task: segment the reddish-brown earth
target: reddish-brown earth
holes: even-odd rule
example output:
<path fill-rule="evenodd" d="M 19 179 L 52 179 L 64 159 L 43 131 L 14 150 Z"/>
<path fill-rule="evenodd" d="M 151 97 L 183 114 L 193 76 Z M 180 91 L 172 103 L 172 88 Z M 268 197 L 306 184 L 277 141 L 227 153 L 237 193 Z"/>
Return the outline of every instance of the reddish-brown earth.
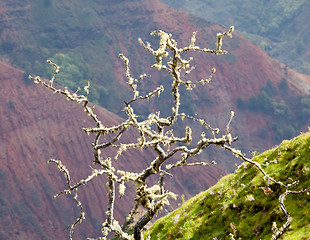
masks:
<path fill-rule="evenodd" d="M 24 84 L 24 72 L 11 66 L 3 60 L 0 64 L 0 79 L 2 86 L 0 93 L 0 149 L 0 159 L 1 163 L 0 174 L 0 239 L 66 239 L 68 232 L 67 226 L 78 217 L 78 211 L 70 197 L 62 197 L 54 201 L 53 195 L 64 188 L 65 184 L 63 176 L 54 165 L 47 165 L 47 160 L 51 158 L 60 159 L 71 171 L 73 183 L 92 172 L 89 167 L 92 163 L 91 142 L 94 136 L 88 136 L 82 132 L 82 127 L 94 126 L 85 114 L 81 106 L 67 101 L 40 86 Z M 190 74 L 189 79 L 199 79 L 208 77 L 212 68 L 216 67 L 217 71 L 211 83 L 201 88 L 194 89 L 191 93 L 195 111 L 210 122 L 213 126 L 219 126 L 224 130 L 232 109 L 237 113 L 232 125 L 233 134 L 240 136 L 238 143 L 244 151 L 261 150 L 273 145 L 270 135 L 265 139 L 258 138 L 258 133 L 261 127 L 268 124 L 268 120 L 261 115 L 244 111 L 240 113 L 236 107 L 236 100 L 240 95 L 245 99 L 259 92 L 260 87 L 270 80 L 276 85 L 283 77 L 288 80 L 291 91 L 300 94 L 308 93 L 310 88 L 310 78 L 289 69 L 279 62 L 273 59 L 260 49 L 236 33 L 233 38 L 224 40 L 224 49 L 228 49 L 231 55 L 217 56 L 194 54 L 197 71 Z M 141 62 L 148 66 L 154 61 L 137 43 L 138 32 L 142 32 L 142 39 L 152 41 L 148 33 L 158 28 L 171 32 L 180 46 L 188 44 L 193 31 L 197 31 L 197 46 L 213 48 L 217 32 L 226 31 L 223 27 L 212 24 L 166 6 L 158 0 L 152 1 L 143 0 L 141 1 L 129 1 L 123 4 L 109 6 L 108 10 L 120 14 L 123 21 L 116 24 L 128 25 L 128 37 L 125 41 L 122 33 L 113 29 L 113 19 L 102 27 L 113 36 L 114 41 L 118 41 L 121 49 L 130 58 L 134 70 Z M 216 154 L 220 149 L 211 148 L 205 158 L 218 161 L 220 165 L 204 168 L 180 169 L 174 172 L 175 177 L 166 186 L 179 195 L 184 194 L 187 198 L 207 188 L 225 173 L 221 166 L 226 169 L 232 169 L 236 161 L 232 156 L 225 155 L 220 157 Z M 101 177 L 80 190 L 81 200 L 85 205 L 86 221 L 78 227 L 74 236 L 78 239 L 98 236 L 98 230 L 103 219 L 107 201 L 105 187 L 105 178 Z M 118 163 L 122 169 L 141 170 L 152 158 L 152 153 L 129 152 L 121 157 Z M 16 9 L 11 16 L 1 7 L 0 19 L 11 32 L 6 33 L 16 37 L 15 26 L 11 21 L 18 17 Z M 103 108 L 97 107 L 96 110 L 103 123 L 110 126 L 122 119 Z M 130 210 L 129 198 L 135 194 L 128 189 L 128 198 L 124 197 L 115 211 L 118 220 Z M 113 68 L 116 79 L 125 87 L 122 63 L 112 54 L 113 47 L 109 46 L 110 55 L 115 59 Z M 151 87 L 151 89 L 164 81 L 160 72 L 150 70 L 154 80 L 145 83 L 144 87 Z M 97 4 L 97 10 L 103 17 L 108 9 L 104 1 Z M 20 9 L 20 13 L 27 13 L 28 6 L 24 9 Z M 199 21 L 204 21 L 203 27 L 196 26 Z"/>
<path fill-rule="evenodd" d="M 56 166 L 47 164 L 47 160 L 51 158 L 60 159 L 71 171 L 73 183 L 91 173 L 89 166 L 92 165 L 92 159 L 91 142 L 94 136 L 88 136 L 82 131 L 82 127 L 94 126 L 93 122 L 88 119 L 81 106 L 68 101 L 40 86 L 33 84 L 27 86 L 23 83 L 24 73 L 1 61 L 0 66 L 0 79 L 2 86 L 0 97 L 0 124 L 1 158 L 0 181 L 1 190 L 0 199 L 1 228 L 0 233 L 0 239 L 66 239 L 68 232 L 66 228 L 78 215 L 78 211 L 71 199 L 63 196 L 54 201 L 53 196 L 65 187 L 64 175 L 58 172 Z M 80 191 L 81 199 L 85 205 L 87 219 L 76 232 L 83 236 L 97 236 L 93 226 L 98 227 L 105 215 L 107 200 L 105 188 L 105 177 L 100 178 L 89 184 Z M 195 167 L 191 172 L 180 171 L 176 172 L 174 181 L 166 185 L 173 191 L 190 196 L 212 185 L 225 172 L 218 167 L 213 166 L 197 173 Z M 120 168 L 139 171 L 152 159 L 152 153 L 145 152 L 141 154 L 140 150 L 123 155 L 118 164 Z M 122 120 L 117 116 L 98 106 L 95 111 L 106 126 L 110 126 Z M 127 191 L 128 195 L 115 210 L 118 219 L 129 211 L 131 207 L 129 199 L 134 197 L 134 193 L 130 187 Z"/>

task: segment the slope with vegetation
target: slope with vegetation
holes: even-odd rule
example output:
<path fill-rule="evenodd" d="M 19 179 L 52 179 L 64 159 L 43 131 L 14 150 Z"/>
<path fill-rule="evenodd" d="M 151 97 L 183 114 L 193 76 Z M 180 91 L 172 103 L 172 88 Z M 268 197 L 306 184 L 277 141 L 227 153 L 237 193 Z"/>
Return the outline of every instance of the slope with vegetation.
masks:
<path fill-rule="evenodd" d="M 54 239 L 64 239 L 67 234 L 66 225 L 71 224 L 77 213 L 66 199 L 64 204 L 53 200 L 52 196 L 61 188 L 61 176 L 46 165 L 46 161 L 51 157 L 65 160 L 68 167 L 80 166 L 73 176 L 73 181 L 80 175 L 80 171 L 89 167 L 86 161 L 93 153 L 85 148 L 90 140 L 80 132 L 80 126 L 88 123 L 78 108 L 67 105 L 65 100 L 55 102 L 55 95 L 51 96 L 45 92 L 35 90 L 28 79 L 28 75 L 35 73 L 45 76 L 50 76 L 51 68 L 45 62 L 48 57 L 62 67 L 55 82 L 69 86 L 73 91 L 91 81 L 90 100 L 119 114 L 119 109 L 123 108 L 123 100 L 128 98 L 121 61 L 116 58 L 120 51 L 131 59 L 138 60 L 132 66 L 134 76 L 138 76 L 143 70 L 143 63 L 147 65 L 151 63 L 137 42 L 138 36 L 149 42 L 149 32 L 155 29 L 162 28 L 172 33 L 181 45 L 186 45 L 193 31 L 197 31 L 197 43 L 202 46 L 214 47 L 214 34 L 223 30 L 220 26 L 169 7 L 158 0 L 114 1 L 102 0 L 78 1 L 34 0 L 8 0 L 0 2 L 0 45 L 1 61 L 0 66 L 2 89 L 0 105 L 1 115 L 0 128 L 1 150 L 0 193 L 0 238 Z M 230 53 L 222 58 L 197 58 L 197 74 L 189 79 L 198 80 L 209 75 L 213 66 L 218 69 L 211 84 L 200 90 L 194 89 L 193 94 L 185 96 L 184 103 L 193 101 L 194 104 L 183 106 L 190 115 L 199 108 L 202 115 L 215 124 L 225 126 L 229 117 L 230 110 L 235 110 L 237 122 L 232 122 L 233 134 L 240 136 L 240 145 L 244 151 L 265 149 L 271 143 L 270 139 L 274 132 L 267 130 L 267 136 L 259 137 L 257 133 L 268 120 L 263 115 L 237 109 L 237 100 L 240 95 L 245 102 L 254 94 L 258 94 L 269 78 L 276 87 L 282 79 L 286 77 L 291 94 L 307 94 L 310 81 L 309 77 L 298 74 L 273 59 L 248 41 L 236 34 L 225 47 Z M 219 164 L 209 169 L 197 167 L 191 173 L 181 170 L 175 174 L 175 181 L 168 183 L 175 193 L 184 193 L 186 198 L 214 184 L 225 172 L 223 168 L 232 170 L 236 161 L 214 155 L 211 148 L 208 155 L 202 159 L 216 160 Z M 85 210 L 87 218 L 81 228 L 76 230 L 81 239 L 87 235 L 97 235 L 95 231 L 91 232 L 92 227 L 101 225 L 100 221 L 106 210 L 101 207 L 106 198 L 106 193 L 102 188 L 103 183 L 99 181 L 87 189 L 96 192 L 96 196 L 80 195 L 90 205 Z M 106 123 L 115 124 L 114 120 L 121 120 L 118 116 L 100 107 L 95 107 Z M 128 207 L 125 195 L 123 209 L 115 209 L 115 213 L 122 217 L 127 213 Z M 166 88 L 167 81 L 155 72 L 153 75 L 157 80 L 149 84 L 163 84 Z M 164 112 L 166 105 L 157 106 L 156 100 L 152 107 Z M 142 158 L 135 167 L 140 169 L 145 162 Z M 218 112 L 227 113 L 225 117 L 216 118 Z M 129 155 L 127 159 L 140 159 L 135 155 Z M 8 59 L 16 68 L 7 65 Z M 70 112 L 70 118 L 62 117 Z M 124 167 L 128 167 L 128 162 L 124 161 Z M 203 109 L 201 102 L 207 103 Z M 138 86 L 142 88 L 153 86 Z"/>
<path fill-rule="evenodd" d="M 249 163 L 244 163 L 232 174 L 228 175 L 223 178 L 214 186 L 206 191 L 199 194 L 186 202 L 179 208 L 156 222 L 145 235 L 150 234 L 151 239 L 261 239 L 271 239 L 274 227 L 280 228 L 286 221 L 285 211 L 282 210 L 279 203 L 279 196 L 285 192 L 285 188 L 265 179 L 261 173 L 256 167 Z M 294 184 L 289 190 L 300 190 L 309 188 L 310 184 L 310 165 L 309 161 L 310 155 L 310 132 L 306 132 L 289 141 L 285 140 L 278 146 L 254 157 L 253 160 L 261 164 L 266 173 L 277 181 L 280 181 L 286 184 Z M 308 193 L 303 194 L 287 195 L 283 202 L 289 215 L 293 218 L 290 228 L 283 235 L 281 239 L 308 239 L 310 235 L 310 197 Z"/>
<path fill-rule="evenodd" d="M 310 19 L 309 15 L 310 7 L 310 2 L 306 0 L 293 1 L 285 0 L 266 1 L 254 0 L 233 1 L 221 0 L 196 0 L 192 1 L 186 0 L 162 0 L 173 6 L 205 19 L 224 25 L 229 24 L 235 25 L 239 32 L 271 55 L 292 68 L 309 75 L 310 73 L 310 51 L 308 47 L 310 40 Z"/>
<path fill-rule="evenodd" d="M 275 87 L 269 79 L 266 84 L 260 88 L 260 92 L 258 94 L 252 95 L 249 99 L 245 100 L 240 96 L 237 101 L 237 106 L 240 111 L 249 110 L 247 111 L 263 114 L 269 119 L 268 123 L 261 127 L 259 134 L 262 138 L 266 137 L 268 131 L 275 132 L 274 137 L 276 141 L 281 141 L 281 139 L 289 139 L 299 134 L 301 128 L 307 124 L 310 117 L 310 100 L 309 95 L 300 96 L 292 95 L 288 88 L 288 84 L 286 79 L 282 78 L 276 87 Z"/>
<path fill-rule="evenodd" d="M 0 33 L 0 55 L 9 59 L 12 64 L 24 70 L 26 76 L 35 73 L 43 77 L 50 77 L 50 67 L 45 63 L 48 58 L 62 67 L 55 82 L 74 91 L 91 82 L 89 100 L 115 113 L 122 114 L 123 100 L 129 98 L 130 91 L 122 74 L 122 66 L 117 56 L 121 51 L 136 62 L 132 67 L 135 75 L 140 74 L 145 66 L 151 66 L 151 61 L 143 56 L 144 52 L 139 46 L 137 41 L 138 37 L 149 40 L 148 33 L 156 29 L 163 29 L 173 34 L 181 44 L 187 44 L 187 40 L 193 31 L 197 31 L 197 41 L 199 45 L 205 45 L 212 48 L 215 44 L 214 39 L 209 37 L 224 30 L 220 26 L 169 7 L 159 0 L 153 1 L 142 0 L 128 1 L 101 1 L 91 0 L 86 2 L 81 0 L 67 2 L 51 0 L 30 0 L 21 2 L 17 0 L 9 0 L 1 3 L 0 19 L 5 27 Z M 212 85 L 205 90 L 184 96 L 184 107 L 190 115 L 199 109 L 203 111 L 202 115 L 208 115 L 211 122 L 225 125 L 226 120 L 213 117 L 218 112 L 236 110 L 238 97 L 242 96 L 245 101 L 252 95 L 256 94 L 269 78 L 275 87 L 284 77 L 287 81 L 289 91 L 294 95 L 304 95 L 309 93 L 310 81 L 308 76 L 300 75 L 271 58 L 264 52 L 236 33 L 233 40 L 225 44 L 225 48 L 230 52 L 227 56 L 219 58 L 205 57 L 197 57 L 195 75 L 189 75 L 189 79 L 201 79 L 209 74 L 208 69 L 215 67 L 222 70 L 217 72 Z M 236 130 L 236 134 L 249 133 L 240 142 L 247 147 L 249 141 L 248 137 L 257 136 L 261 131 L 261 126 L 256 130 L 253 125 L 266 125 L 271 122 L 283 127 L 283 123 L 274 116 L 269 117 L 263 114 L 251 113 L 240 111 L 236 112 L 241 127 Z M 264 141 L 258 140 L 253 140 L 249 148 L 261 150 L 279 142 L 284 136 L 279 132 L 270 131 L 273 126 L 267 126 Z M 148 69 L 148 74 L 152 74 L 156 82 L 144 84 L 140 87 L 144 90 L 160 84 L 166 88 L 169 84 L 165 77 L 156 72 Z M 169 112 L 165 105 L 159 105 L 156 100 L 151 106 L 163 112 Z M 143 106 L 138 114 L 147 115 L 150 109 Z M 173 101 L 168 99 L 169 93 L 163 92 L 166 102 Z M 201 109 L 201 100 L 207 103 L 205 109 Z M 292 132 L 300 131 L 302 126 L 298 126 Z M 242 26 L 237 25 L 237 31 L 241 30 Z M 301 83 L 305 86 L 298 86 L 296 91 L 296 85 Z M 229 18 L 224 25 L 229 26 Z M 220 5 L 213 6 L 223 9 Z M 82 88 L 78 93 L 84 93 Z M 226 169 L 233 169 L 230 165 Z M 217 21 L 216 15 L 213 21 Z M 282 45 L 278 42 L 276 46 Z"/>

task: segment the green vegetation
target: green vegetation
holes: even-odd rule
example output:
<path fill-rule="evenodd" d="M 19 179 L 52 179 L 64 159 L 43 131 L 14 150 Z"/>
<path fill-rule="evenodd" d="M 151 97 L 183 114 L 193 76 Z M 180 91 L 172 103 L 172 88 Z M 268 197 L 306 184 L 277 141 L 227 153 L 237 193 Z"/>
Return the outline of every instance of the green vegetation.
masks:
<path fill-rule="evenodd" d="M 266 51 L 272 56 L 291 67 L 303 73 L 310 74 L 310 58 L 307 50 L 309 45 L 309 30 L 306 26 L 309 19 L 310 2 L 307 0 L 292 1 L 288 0 L 276 0 L 272 1 L 252 0 L 233 1 L 221 0 L 194 0 L 190 1 L 184 0 L 162 0 L 175 7 L 189 12 L 194 15 L 222 25 L 234 25 L 240 33 Z"/>
<path fill-rule="evenodd" d="M 9 100 L 8 105 L 9 105 L 9 109 L 13 110 L 14 108 L 15 110 L 15 102 L 13 100 Z"/>
<path fill-rule="evenodd" d="M 284 215 L 280 207 L 278 199 L 285 189 L 271 182 L 265 181 L 260 171 L 252 165 L 245 163 L 238 167 L 235 173 L 228 175 L 223 178 L 214 186 L 208 190 L 199 194 L 186 202 L 182 206 L 166 216 L 158 220 L 144 235 L 150 234 L 152 239 L 231 239 L 229 233 L 233 234 L 236 240 L 240 237 L 243 239 L 270 239 L 272 234 L 272 223 L 276 222 L 278 227 L 282 226 L 286 220 Z M 310 132 L 302 134 L 290 141 L 283 141 L 281 145 L 254 157 L 254 160 L 262 164 L 265 171 L 273 178 L 286 184 L 299 180 L 299 184 L 293 188 L 299 190 L 310 186 L 310 164 L 309 160 L 310 156 Z M 290 229 L 283 235 L 281 239 L 308 239 L 310 232 L 310 196 L 306 194 L 301 195 L 291 195 L 287 196 L 284 202 L 287 209 L 293 220 Z"/>
<path fill-rule="evenodd" d="M 29 5 L 29 13 L 32 17 L 24 20 L 16 22 L 16 29 L 19 35 L 17 38 L 8 34 L 0 43 L 0 54 L 8 58 L 16 65 L 25 71 L 24 84 L 28 85 L 32 83 L 28 80 L 28 76 L 34 73 L 45 78 L 50 78 L 52 69 L 46 62 L 47 59 L 54 61 L 62 68 L 55 82 L 61 85 L 66 86 L 73 91 L 77 91 L 79 87 L 83 88 L 89 81 L 91 84 L 89 98 L 91 101 L 104 107 L 113 112 L 119 113 L 123 105 L 118 106 L 116 103 L 122 103 L 122 100 L 128 98 L 129 90 L 125 90 L 119 91 L 120 87 L 114 76 L 113 71 L 114 62 L 113 55 L 117 56 L 121 51 L 117 43 L 113 42 L 115 38 L 114 34 L 102 28 L 102 24 L 109 25 L 113 18 L 111 18 L 112 12 L 107 12 L 102 16 L 94 0 L 90 0 L 85 5 L 85 1 L 79 0 L 72 2 L 61 2 L 53 0 L 32 0 Z M 114 53 L 109 52 L 108 46 L 114 49 Z M 19 3 L 22 5 L 27 3 Z"/>
<path fill-rule="evenodd" d="M 282 79 L 276 88 L 269 79 L 266 84 L 267 85 L 262 86 L 259 94 L 251 96 L 248 100 L 244 100 L 240 97 L 238 98 L 237 103 L 238 108 L 242 110 L 246 109 L 250 111 L 263 114 L 269 118 L 270 125 L 269 128 L 275 133 L 274 136 L 275 140 L 288 139 L 298 135 L 299 131 L 307 122 L 310 116 L 310 98 L 307 96 L 291 96 L 288 91 L 288 84 L 286 79 Z M 263 138 L 267 131 L 267 127 L 263 127 L 260 134 Z"/>

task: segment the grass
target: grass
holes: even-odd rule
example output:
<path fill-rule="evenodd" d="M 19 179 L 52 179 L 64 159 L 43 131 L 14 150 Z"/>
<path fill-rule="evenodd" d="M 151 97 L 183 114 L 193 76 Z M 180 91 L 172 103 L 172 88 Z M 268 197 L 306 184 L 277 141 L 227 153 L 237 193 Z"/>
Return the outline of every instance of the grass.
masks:
<path fill-rule="evenodd" d="M 264 180 L 263 175 L 253 166 L 246 162 L 238 167 L 235 173 L 225 176 L 214 186 L 206 191 L 202 192 L 186 202 L 178 209 L 157 221 L 144 235 L 150 234 L 152 239 L 231 239 L 229 235 L 231 232 L 237 240 L 239 238 L 246 239 L 270 239 L 272 235 L 272 223 L 276 222 L 278 227 L 282 226 L 286 220 L 280 208 L 278 198 L 286 189 L 274 183 Z M 264 170 L 272 177 L 287 184 L 298 180 L 299 184 L 291 189 L 299 190 L 310 186 L 309 176 L 310 172 L 310 132 L 306 132 L 289 141 L 285 140 L 278 146 L 254 157 L 254 160 L 264 165 Z M 310 233 L 310 197 L 307 193 L 302 195 L 287 195 L 285 202 L 286 207 L 293 220 L 290 229 L 283 235 L 281 239 L 309 239 Z"/>

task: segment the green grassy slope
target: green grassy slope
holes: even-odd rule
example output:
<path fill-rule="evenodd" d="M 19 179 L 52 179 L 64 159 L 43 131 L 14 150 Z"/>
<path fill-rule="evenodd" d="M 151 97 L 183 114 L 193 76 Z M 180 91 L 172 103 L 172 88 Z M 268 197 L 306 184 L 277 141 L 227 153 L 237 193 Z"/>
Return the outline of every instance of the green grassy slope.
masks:
<path fill-rule="evenodd" d="M 199 194 L 186 202 L 178 209 L 157 221 L 145 235 L 150 234 L 152 239 L 231 239 L 229 235 L 230 233 L 234 234 L 235 239 L 270 239 L 272 235 L 272 223 L 276 222 L 278 227 L 282 226 L 286 221 L 285 217 L 279 205 L 279 196 L 285 192 L 285 188 L 271 182 L 264 180 L 263 175 L 253 166 L 247 163 L 243 163 L 234 173 L 224 177 L 214 186 L 208 190 Z M 285 140 L 280 145 L 257 156 L 253 159 L 263 165 L 263 169 L 273 178 L 286 184 L 299 180 L 299 184 L 292 189 L 299 190 L 310 187 L 310 132 L 307 132 L 289 141 Z M 310 196 L 306 193 L 299 195 L 288 195 L 285 200 L 284 203 L 289 213 L 293 218 L 291 226 L 281 239 L 309 239 L 310 233 Z"/>

